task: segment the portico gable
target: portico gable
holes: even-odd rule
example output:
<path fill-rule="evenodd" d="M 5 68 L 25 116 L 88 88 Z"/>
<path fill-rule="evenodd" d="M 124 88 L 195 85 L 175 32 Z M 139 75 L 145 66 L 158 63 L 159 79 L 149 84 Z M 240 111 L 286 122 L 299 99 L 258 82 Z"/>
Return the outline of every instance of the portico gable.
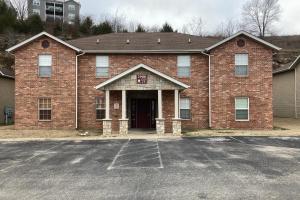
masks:
<path fill-rule="evenodd" d="M 112 78 L 107 80 L 95 87 L 95 89 L 105 91 L 106 111 L 106 117 L 103 121 L 103 133 L 107 135 L 111 134 L 111 116 L 109 104 L 110 100 L 110 91 L 122 91 L 122 119 L 119 120 L 120 124 L 120 134 L 127 134 L 128 132 L 127 101 L 127 91 L 157 91 L 157 115 L 155 120 L 156 122 L 156 129 L 158 134 L 165 134 L 165 126 L 164 121 L 165 121 L 162 110 L 163 101 L 162 96 L 162 91 L 166 90 L 170 91 L 174 91 L 174 109 L 173 130 L 173 134 L 181 134 L 181 122 L 179 118 L 179 92 L 188 88 L 188 85 L 177 80 L 150 67 L 143 64 L 140 64 Z"/>

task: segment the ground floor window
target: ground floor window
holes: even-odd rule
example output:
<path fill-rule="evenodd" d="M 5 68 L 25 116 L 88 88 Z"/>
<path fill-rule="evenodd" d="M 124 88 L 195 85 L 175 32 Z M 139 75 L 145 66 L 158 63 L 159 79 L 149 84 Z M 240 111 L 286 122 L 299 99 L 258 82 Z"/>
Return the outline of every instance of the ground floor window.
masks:
<path fill-rule="evenodd" d="M 236 97 L 235 100 L 235 115 L 236 121 L 248 121 L 249 119 L 249 98 L 247 97 Z"/>
<path fill-rule="evenodd" d="M 105 101 L 103 97 L 96 97 L 96 119 L 98 120 L 105 119 Z"/>
<path fill-rule="evenodd" d="M 190 106 L 191 108 L 191 102 L 189 98 L 180 98 L 180 118 L 183 119 L 191 119 L 191 111 Z"/>
<path fill-rule="evenodd" d="M 50 121 L 51 119 L 52 112 L 51 103 L 51 98 L 39 98 L 38 102 L 39 116 L 39 120 L 44 121 Z"/>

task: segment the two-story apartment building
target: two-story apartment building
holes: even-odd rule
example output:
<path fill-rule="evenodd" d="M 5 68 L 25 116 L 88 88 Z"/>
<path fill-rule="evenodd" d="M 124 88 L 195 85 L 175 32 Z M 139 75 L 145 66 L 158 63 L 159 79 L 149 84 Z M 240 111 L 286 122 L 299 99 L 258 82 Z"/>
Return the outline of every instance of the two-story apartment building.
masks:
<path fill-rule="evenodd" d="M 35 14 L 39 15 L 41 17 L 42 21 L 48 21 L 52 22 L 57 21 L 61 21 L 66 23 L 73 24 L 77 18 L 78 19 L 79 19 L 80 11 L 80 3 L 74 0 L 28 0 L 28 14 L 29 16 Z"/>
<path fill-rule="evenodd" d="M 130 129 L 156 129 L 158 134 L 170 133 L 179 134 L 182 129 L 222 128 L 243 129 L 272 129 L 273 125 L 272 98 L 272 65 L 273 53 L 281 49 L 246 32 L 242 31 L 224 40 L 210 37 L 201 37 L 177 33 L 117 33 L 88 37 L 65 42 L 45 32 L 39 34 L 7 50 L 15 55 L 16 102 L 15 119 L 15 128 L 20 129 L 77 129 L 102 129 L 104 134 L 108 135 L 114 133 L 127 134 Z"/>

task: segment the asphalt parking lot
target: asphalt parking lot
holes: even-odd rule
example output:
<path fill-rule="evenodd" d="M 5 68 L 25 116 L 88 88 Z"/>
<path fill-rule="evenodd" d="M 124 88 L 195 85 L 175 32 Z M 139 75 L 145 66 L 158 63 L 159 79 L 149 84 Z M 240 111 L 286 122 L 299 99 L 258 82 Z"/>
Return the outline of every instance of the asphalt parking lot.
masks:
<path fill-rule="evenodd" d="M 60 141 L 30 142 L 0 142 L 0 199 L 31 199 L 129 199 L 215 199 L 300 199 L 300 137 L 294 137 L 271 138 L 265 137 L 217 137 L 215 138 L 193 138 L 146 140 L 112 140 L 90 141 Z"/>

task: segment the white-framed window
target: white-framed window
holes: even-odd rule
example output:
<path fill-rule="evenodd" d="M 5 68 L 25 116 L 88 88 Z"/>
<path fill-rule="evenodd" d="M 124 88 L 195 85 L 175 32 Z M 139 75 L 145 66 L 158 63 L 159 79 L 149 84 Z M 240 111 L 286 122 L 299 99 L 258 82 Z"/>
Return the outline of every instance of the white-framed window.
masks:
<path fill-rule="evenodd" d="M 40 10 L 38 9 L 33 9 L 32 12 L 33 14 L 40 15 Z"/>
<path fill-rule="evenodd" d="M 40 6 L 40 0 L 33 0 L 33 5 L 38 6 Z"/>
<path fill-rule="evenodd" d="M 107 56 L 96 56 L 96 77 L 107 77 L 109 74 L 109 57 Z"/>
<path fill-rule="evenodd" d="M 50 55 L 39 55 L 39 77 L 51 77 L 52 69 L 52 56 Z"/>
<path fill-rule="evenodd" d="M 71 11 L 74 11 L 75 9 L 75 5 L 68 5 L 68 9 Z"/>
<path fill-rule="evenodd" d="M 105 119 L 105 101 L 104 97 L 96 97 L 96 119 L 98 120 Z"/>
<path fill-rule="evenodd" d="M 183 55 L 185 56 L 178 56 L 177 59 L 177 73 L 178 77 L 190 77 L 191 75 L 190 69 L 191 67 L 191 56 L 187 55 Z"/>
<path fill-rule="evenodd" d="M 236 121 L 249 121 L 249 98 L 247 97 L 236 97 L 235 100 L 235 117 Z"/>
<path fill-rule="evenodd" d="M 73 13 L 69 13 L 68 16 L 69 20 L 75 20 L 75 14 Z"/>
<path fill-rule="evenodd" d="M 182 97 L 184 98 L 180 98 L 180 118 L 183 119 L 191 119 L 191 103 L 190 98 Z"/>
<path fill-rule="evenodd" d="M 235 54 L 235 75 L 238 76 L 248 76 L 248 54 Z"/>
<path fill-rule="evenodd" d="M 39 98 L 38 101 L 39 120 L 42 121 L 51 121 L 52 117 L 52 111 L 51 102 L 51 98 Z"/>

